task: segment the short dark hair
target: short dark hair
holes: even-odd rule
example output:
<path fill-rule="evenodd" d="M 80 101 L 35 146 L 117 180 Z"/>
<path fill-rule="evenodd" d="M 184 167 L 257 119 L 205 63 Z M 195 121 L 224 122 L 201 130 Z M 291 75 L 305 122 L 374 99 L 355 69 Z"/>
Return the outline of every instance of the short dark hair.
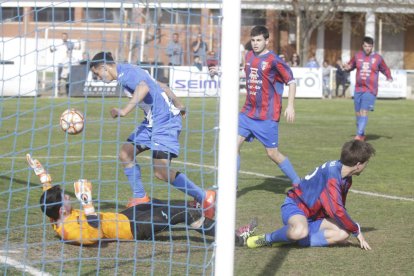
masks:
<path fill-rule="evenodd" d="M 374 39 L 372 37 L 366 36 L 363 38 L 363 42 L 368 44 L 370 45 L 374 45 Z"/>
<path fill-rule="evenodd" d="M 260 26 L 256 26 L 251 30 L 250 35 L 252 37 L 256 36 L 263 35 L 264 38 L 267 39 L 269 38 L 269 33 L 268 29 L 264 26 L 258 25 Z"/>
<path fill-rule="evenodd" d="M 350 166 L 355 166 L 358 162 L 360 163 L 364 163 L 370 159 L 374 154 L 375 156 L 375 150 L 372 145 L 366 142 L 357 140 L 351 140 L 353 141 L 346 142 L 343 146 L 342 148 L 340 160 L 343 165 Z"/>
<path fill-rule="evenodd" d="M 40 200 L 40 207 L 43 213 L 47 216 L 55 221 L 59 219 L 60 215 L 60 209 L 63 204 L 62 191 L 61 186 L 57 185 L 47 190 L 41 195 Z"/>
<path fill-rule="evenodd" d="M 105 64 L 113 64 L 115 63 L 111 52 L 100 52 L 95 55 L 90 63 L 90 68 L 100 66 L 98 65 Z"/>

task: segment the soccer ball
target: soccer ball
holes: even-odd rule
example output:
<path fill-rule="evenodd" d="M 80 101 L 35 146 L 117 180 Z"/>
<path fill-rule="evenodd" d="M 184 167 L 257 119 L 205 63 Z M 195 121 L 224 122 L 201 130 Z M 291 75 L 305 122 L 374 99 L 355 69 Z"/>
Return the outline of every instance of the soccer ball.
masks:
<path fill-rule="evenodd" d="M 61 115 L 60 118 L 60 123 L 61 129 L 71 135 L 75 135 L 81 133 L 84 127 L 84 117 L 82 113 L 78 110 L 74 108 L 73 108 L 65 110 Z"/>

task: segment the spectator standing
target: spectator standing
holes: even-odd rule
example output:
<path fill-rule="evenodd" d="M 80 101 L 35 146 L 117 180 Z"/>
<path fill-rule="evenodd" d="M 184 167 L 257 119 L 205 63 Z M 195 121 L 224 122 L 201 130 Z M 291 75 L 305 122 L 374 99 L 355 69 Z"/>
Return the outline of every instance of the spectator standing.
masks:
<path fill-rule="evenodd" d="M 64 72 L 61 72 L 65 69 L 63 68 L 70 66 L 70 64 L 66 64 L 72 57 L 72 53 L 75 47 L 75 44 L 71 41 L 69 40 L 68 36 L 69 35 L 65 32 L 61 34 L 62 42 L 62 43 L 58 45 L 54 45 L 50 46 L 50 51 L 53 53 L 58 52 L 61 52 L 60 53 L 57 58 L 61 60 L 58 63 L 58 82 L 60 83 L 62 79 L 62 76 L 66 76 L 68 74 Z M 60 91 L 60 89 L 61 85 L 59 84 L 58 86 Z M 66 71 L 70 71 L 70 67 L 69 69 Z M 66 87 L 66 82 L 65 85 Z"/>
<path fill-rule="evenodd" d="M 183 49 L 180 43 L 179 42 L 179 35 L 178 33 L 174 33 L 172 38 L 174 39 L 167 45 L 167 54 L 169 58 L 169 64 L 167 65 L 174 66 L 179 66 L 183 65 Z"/>
<path fill-rule="evenodd" d="M 203 41 L 201 32 L 197 36 L 197 40 L 192 43 L 192 47 L 194 59 L 195 61 L 196 57 L 200 57 L 200 61 L 203 66 L 207 65 L 206 64 L 208 48 L 207 44 Z"/>
<path fill-rule="evenodd" d="M 336 79 L 336 83 L 335 96 L 338 97 L 345 97 L 346 85 L 348 74 L 344 69 L 343 64 L 341 58 L 338 58 L 335 65 L 336 71 L 336 75 L 335 73 Z M 339 86 L 342 86 L 342 94 L 340 95 L 338 94 Z"/>
<path fill-rule="evenodd" d="M 327 98 L 332 99 L 332 92 L 330 82 L 331 73 L 332 69 L 333 69 L 331 65 L 329 65 L 328 61 L 325 60 L 323 63 L 322 70 L 323 88 L 323 97 L 321 98 Z"/>

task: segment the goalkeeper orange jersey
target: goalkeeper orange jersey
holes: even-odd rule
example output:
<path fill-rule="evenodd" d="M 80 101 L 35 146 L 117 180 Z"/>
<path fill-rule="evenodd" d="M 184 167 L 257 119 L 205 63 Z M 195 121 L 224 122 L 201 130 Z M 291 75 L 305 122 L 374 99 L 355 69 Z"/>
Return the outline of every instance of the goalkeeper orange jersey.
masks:
<path fill-rule="evenodd" d="M 88 222 L 84 212 L 76 209 L 73 209 L 70 215 L 65 218 L 64 222 L 58 225 L 57 224 L 53 225 L 55 232 L 64 240 L 74 242 L 80 244 L 94 244 L 100 239 L 130 240 L 134 239 L 132 232 L 131 233 L 130 220 L 124 215 L 119 213 L 105 212 L 97 213 L 101 224 L 96 228 L 92 227 Z"/>

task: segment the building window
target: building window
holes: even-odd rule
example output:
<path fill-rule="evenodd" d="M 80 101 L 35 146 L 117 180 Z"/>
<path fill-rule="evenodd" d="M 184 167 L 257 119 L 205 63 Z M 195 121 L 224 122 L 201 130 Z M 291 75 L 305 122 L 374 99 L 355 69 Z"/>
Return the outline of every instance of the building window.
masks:
<path fill-rule="evenodd" d="M 63 22 L 74 21 L 74 8 L 65 8 L 45 7 L 38 7 L 34 9 L 34 21 L 37 22 Z"/>
<path fill-rule="evenodd" d="M 241 21 L 241 25 L 244 26 L 248 26 L 265 25 L 266 23 L 266 11 L 264 10 L 242 10 Z"/>
<path fill-rule="evenodd" d="M 108 23 L 117 22 L 121 22 L 124 20 L 125 10 L 117 8 L 84 8 L 84 20 L 87 22 L 110 22 Z"/>
<path fill-rule="evenodd" d="M 144 11 L 146 22 L 151 22 L 155 24 L 159 23 L 162 24 L 170 24 L 193 25 L 200 25 L 201 9 L 148 9 Z"/>
<path fill-rule="evenodd" d="M 0 5 L 0 22 L 18 22 L 22 21 L 23 13 L 23 8 L 13 7 L 1 7 Z"/>

